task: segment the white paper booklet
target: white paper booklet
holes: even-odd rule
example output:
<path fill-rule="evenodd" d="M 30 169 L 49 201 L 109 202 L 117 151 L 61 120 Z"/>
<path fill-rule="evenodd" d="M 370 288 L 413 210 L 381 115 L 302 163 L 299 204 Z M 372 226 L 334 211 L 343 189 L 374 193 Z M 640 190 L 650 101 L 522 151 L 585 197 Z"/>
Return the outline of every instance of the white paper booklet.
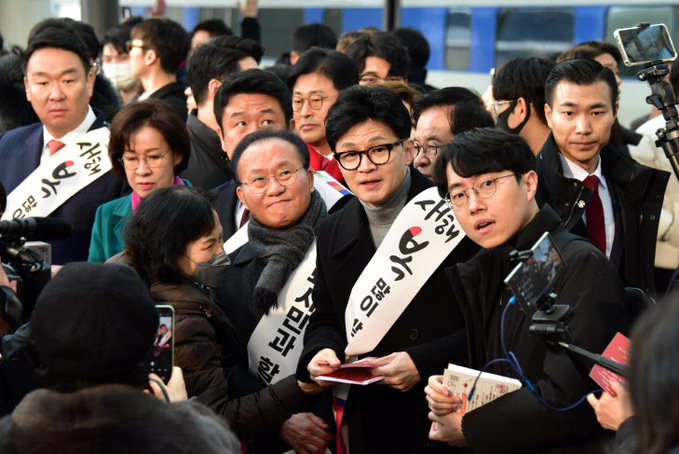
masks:
<path fill-rule="evenodd" d="M 471 399 L 472 400 L 468 400 L 469 394 L 480 371 L 452 364 L 449 364 L 448 368 L 444 370 L 443 384 L 454 394 L 459 395 L 462 399 L 462 405 L 459 411 L 463 414 L 486 404 L 508 393 L 517 390 L 523 386 L 519 380 L 485 372 L 483 372 L 477 383 Z"/>

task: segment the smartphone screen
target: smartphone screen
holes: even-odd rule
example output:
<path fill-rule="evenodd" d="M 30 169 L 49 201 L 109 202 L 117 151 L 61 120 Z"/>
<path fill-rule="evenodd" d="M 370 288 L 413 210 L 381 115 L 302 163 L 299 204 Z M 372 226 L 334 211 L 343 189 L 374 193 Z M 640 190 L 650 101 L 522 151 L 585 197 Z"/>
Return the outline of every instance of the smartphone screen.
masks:
<path fill-rule="evenodd" d="M 647 27 L 635 27 L 615 30 L 614 35 L 617 41 L 623 57 L 624 62 L 628 66 L 645 64 L 658 61 L 666 62 L 674 60 L 677 55 L 665 24 L 655 24 Z"/>
<path fill-rule="evenodd" d="M 154 340 L 152 349 L 149 355 L 148 362 L 150 372 L 157 374 L 166 384 L 169 380 L 172 373 L 174 345 L 174 312 L 172 307 L 167 305 L 157 305 L 156 307 L 159 317 L 159 323 Z"/>
<path fill-rule="evenodd" d="M 529 315 L 536 311 L 535 305 L 541 296 L 552 291 L 552 282 L 564 266 L 564 260 L 548 232 L 545 232 L 531 249 L 533 256 L 524 262 L 518 264 L 506 278 L 505 282 L 516 298 L 517 302 Z"/>

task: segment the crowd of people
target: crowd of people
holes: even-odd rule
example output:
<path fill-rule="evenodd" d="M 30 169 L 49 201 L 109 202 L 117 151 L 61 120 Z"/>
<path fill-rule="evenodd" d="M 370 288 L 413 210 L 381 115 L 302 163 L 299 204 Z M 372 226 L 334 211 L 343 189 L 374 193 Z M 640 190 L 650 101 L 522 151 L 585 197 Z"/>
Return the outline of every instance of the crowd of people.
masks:
<path fill-rule="evenodd" d="M 421 33 L 408 27 L 389 32 L 368 28 L 337 35 L 324 24 L 303 25 L 291 37 L 291 51 L 265 70 L 255 0 L 245 2 L 240 37 L 218 19 L 201 22 L 190 32 L 171 19 L 133 17 L 105 32 L 100 40 L 91 26 L 69 18 L 48 18 L 32 27 L 25 50 L 16 46 L 0 55 L 0 257 L 7 267 L 0 268 L 0 451 L 8 453 L 86 452 L 325 453 L 666 453 L 679 448 L 677 370 L 679 299 L 668 290 L 679 263 L 679 185 L 653 136 L 665 119 L 656 111 L 634 131 L 617 122 L 620 52 L 608 43 L 584 42 L 553 58 L 519 57 L 500 68 L 484 97 L 460 85 L 436 88 L 425 83 L 429 46 Z M 518 263 L 515 251 L 529 251 L 546 231 L 561 255 L 562 267 L 551 277 L 550 302 L 573 313 L 548 340 L 533 334 L 534 308 L 518 304 L 505 279 Z M 450 363 L 521 380 L 521 388 L 465 413 L 465 397 L 451 393 L 441 374 Z M 556 346 L 557 339 L 599 354 L 618 332 L 632 337 L 630 376 L 612 380 L 603 392 L 589 374 L 594 362 Z M 66 238 L 45 237 L 50 255 L 35 262 L 51 273 L 49 282 L 30 278 L 35 270 L 22 264 L 35 258 L 14 229 L 18 219 L 47 217 L 63 220 L 72 230 Z M 362 359 L 371 384 L 337 383 L 331 376 Z M 174 366 L 165 381 L 149 368 L 162 337 Z M 172 306 L 173 326 L 160 321 L 154 305 Z M 679 66 L 673 65 L 667 83 L 679 90 Z M 38 295 L 34 304 L 21 304 L 27 285 Z"/>

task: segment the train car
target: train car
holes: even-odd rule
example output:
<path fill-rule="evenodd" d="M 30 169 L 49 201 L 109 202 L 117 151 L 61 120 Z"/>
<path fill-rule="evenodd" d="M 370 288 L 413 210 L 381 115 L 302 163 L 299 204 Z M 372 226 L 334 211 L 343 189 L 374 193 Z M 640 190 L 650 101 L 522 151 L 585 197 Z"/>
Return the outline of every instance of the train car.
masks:
<path fill-rule="evenodd" d="M 613 42 L 613 31 L 618 28 L 630 27 L 639 22 L 665 23 L 675 41 L 679 40 L 679 7 L 676 0 L 615 0 L 605 3 L 600 0 L 494 0 L 401 0 L 401 26 L 419 29 L 427 38 L 431 48 L 428 82 L 435 86 L 462 85 L 483 92 L 488 84 L 490 70 L 517 56 L 549 56 L 567 49 L 577 43 L 589 40 L 604 40 Z M 323 21 L 339 34 L 368 26 L 381 28 L 384 0 L 259 0 L 259 18 L 262 25 L 262 44 L 266 47 L 266 62 L 271 62 L 282 53 L 290 50 L 291 33 L 300 25 Z M 199 21 L 210 18 L 221 18 L 237 31 L 239 16 L 234 0 L 227 8 L 224 0 L 167 0 L 166 16 L 178 21 L 190 30 Z M 635 69 L 621 67 L 623 81 L 620 116 L 622 121 L 629 121 L 643 109 L 643 100 L 650 91 L 646 85 L 634 79 Z M 147 7 L 155 5 L 155 0 L 120 0 L 121 6 L 130 6 L 132 14 L 145 15 Z M 53 0 L 65 4 L 79 0 Z"/>

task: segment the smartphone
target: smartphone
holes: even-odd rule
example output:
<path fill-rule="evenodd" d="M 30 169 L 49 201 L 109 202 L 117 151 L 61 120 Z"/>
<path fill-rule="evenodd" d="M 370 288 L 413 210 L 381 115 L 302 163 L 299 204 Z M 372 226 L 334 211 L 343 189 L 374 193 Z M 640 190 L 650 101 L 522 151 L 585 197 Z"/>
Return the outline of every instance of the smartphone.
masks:
<path fill-rule="evenodd" d="M 677 55 L 667 28 L 664 24 L 656 24 L 652 25 L 644 24 L 640 24 L 634 27 L 614 30 L 614 35 L 626 66 L 642 65 L 654 62 L 666 62 L 673 61 Z"/>
<path fill-rule="evenodd" d="M 552 291 L 552 282 L 564 266 L 563 258 L 548 232 L 545 232 L 531 249 L 533 255 L 527 260 L 518 264 L 505 279 L 505 283 L 513 293 L 518 303 L 526 313 L 531 314 L 537 310 L 535 306 L 540 297 Z"/>
<path fill-rule="evenodd" d="M 168 382 L 171 376 L 174 362 L 174 311 L 172 307 L 168 305 L 155 305 L 159 316 L 159 322 L 152 349 L 149 355 L 147 363 L 149 367 L 149 371 L 156 374 L 162 379 L 164 383 Z"/>

